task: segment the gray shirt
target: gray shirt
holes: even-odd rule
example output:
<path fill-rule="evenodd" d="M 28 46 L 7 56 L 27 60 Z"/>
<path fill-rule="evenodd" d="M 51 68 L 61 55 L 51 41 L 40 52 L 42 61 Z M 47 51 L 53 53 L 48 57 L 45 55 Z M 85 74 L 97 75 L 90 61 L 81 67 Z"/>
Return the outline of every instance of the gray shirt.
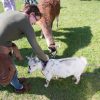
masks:
<path fill-rule="evenodd" d="M 19 39 L 25 36 L 29 42 L 33 49 L 36 53 L 39 58 L 44 61 L 47 61 L 47 57 L 46 56 L 38 44 L 36 40 L 36 37 L 33 29 L 32 26 L 29 21 L 26 15 L 21 12 L 15 11 L 6 11 L 8 12 L 4 12 L 0 14 L 0 45 L 7 46 L 11 45 L 11 42 L 15 40 Z"/>

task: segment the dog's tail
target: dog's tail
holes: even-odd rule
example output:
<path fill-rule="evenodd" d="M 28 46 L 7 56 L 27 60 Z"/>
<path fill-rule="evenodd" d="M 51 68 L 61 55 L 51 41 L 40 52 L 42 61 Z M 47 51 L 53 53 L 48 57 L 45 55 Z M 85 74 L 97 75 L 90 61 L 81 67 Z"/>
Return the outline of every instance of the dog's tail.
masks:
<path fill-rule="evenodd" d="M 82 57 L 79 58 L 82 60 L 82 63 L 83 61 L 86 66 L 88 63 L 86 58 L 82 56 Z"/>

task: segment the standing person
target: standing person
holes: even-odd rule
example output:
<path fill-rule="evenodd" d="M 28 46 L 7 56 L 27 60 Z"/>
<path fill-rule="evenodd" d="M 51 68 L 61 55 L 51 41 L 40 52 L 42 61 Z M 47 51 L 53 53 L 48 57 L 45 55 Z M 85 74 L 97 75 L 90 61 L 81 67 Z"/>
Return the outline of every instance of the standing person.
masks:
<path fill-rule="evenodd" d="M 54 40 L 52 31 L 52 27 L 51 27 L 55 18 L 58 16 L 60 11 L 59 12 L 60 8 L 59 0 L 39 0 L 37 6 L 38 7 L 40 12 L 41 12 L 42 16 L 41 19 L 36 22 L 36 24 L 40 26 L 42 30 L 41 33 L 43 34 L 40 36 L 44 36 L 45 39 L 47 43 L 48 49 L 52 57 L 56 57 L 55 56 L 57 52 L 57 48 Z M 31 6 L 31 5 L 30 1 L 33 1 L 34 3 L 35 0 L 26 0 L 25 4 L 23 8 L 23 11 L 25 11 L 25 10 L 30 8 Z M 57 5 L 57 10 L 56 8 Z"/>
<path fill-rule="evenodd" d="M 16 10 L 15 1 L 13 0 L 1 0 L 4 8 L 4 11 L 15 10 Z"/>
<path fill-rule="evenodd" d="M 48 61 L 48 58 L 42 50 L 38 43 L 37 44 L 35 33 L 31 24 L 33 24 L 42 17 L 41 16 L 41 15 L 37 7 L 38 6 L 32 5 L 31 6 L 32 9 L 27 9 L 24 13 L 17 11 L 10 11 L 4 12 L 0 14 L 0 69 L 0 84 L 2 85 L 6 85 L 10 84 L 15 88 L 15 92 L 20 93 L 26 92 L 29 88 L 29 85 L 25 84 L 25 86 L 22 81 L 24 80 L 22 80 L 20 81 L 17 76 L 17 72 L 13 61 L 12 58 L 12 52 L 13 50 L 15 54 L 16 53 L 14 47 L 16 48 L 16 45 L 13 44 L 12 41 L 17 40 L 23 37 L 26 37 L 33 50 L 37 55 L 38 57 L 41 61 L 44 66 L 45 66 Z M 19 56 L 18 58 L 20 58 Z"/>

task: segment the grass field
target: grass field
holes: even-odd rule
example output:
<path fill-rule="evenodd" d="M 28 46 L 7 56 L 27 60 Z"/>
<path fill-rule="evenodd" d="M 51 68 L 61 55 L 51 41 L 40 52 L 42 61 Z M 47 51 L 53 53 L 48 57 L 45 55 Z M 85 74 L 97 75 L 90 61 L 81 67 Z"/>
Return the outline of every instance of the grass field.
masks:
<path fill-rule="evenodd" d="M 47 88 L 44 87 L 45 79 L 43 75 L 42 75 L 40 71 L 37 71 L 31 74 L 28 74 L 27 71 L 28 67 L 27 66 L 27 62 L 26 58 L 23 62 L 19 62 L 15 61 L 17 66 L 18 74 L 19 77 L 26 77 L 29 83 L 30 82 L 32 86 L 32 90 L 24 94 L 19 94 L 19 95 L 13 92 L 13 90 L 11 86 L 4 87 L 0 86 L 0 100 L 100 100 L 100 0 L 61 0 L 61 10 L 59 24 L 59 30 L 56 29 L 56 21 L 54 22 L 53 29 L 53 34 L 56 42 L 59 46 L 56 58 L 68 57 L 75 56 L 84 56 L 87 58 L 88 62 L 90 65 L 86 70 L 85 74 L 81 77 L 81 82 L 77 85 L 75 85 L 71 78 L 54 80 L 54 79 L 51 81 L 49 87 Z M 24 38 L 17 41 L 15 41 L 24 57 L 28 55 L 30 56 L 32 52 L 32 50 L 29 44 L 26 39 L 27 38 Z M 37 36 L 37 40 L 40 45 L 44 51 L 44 52 L 48 54 L 48 51 L 46 43 L 44 39 L 40 39 L 40 27 L 36 26 L 33 26 L 35 30 Z M 16 0 L 17 11 L 23 7 L 23 0 Z M 0 12 L 4 11 L 3 10 L 1 3 L 0 4 Z"/>

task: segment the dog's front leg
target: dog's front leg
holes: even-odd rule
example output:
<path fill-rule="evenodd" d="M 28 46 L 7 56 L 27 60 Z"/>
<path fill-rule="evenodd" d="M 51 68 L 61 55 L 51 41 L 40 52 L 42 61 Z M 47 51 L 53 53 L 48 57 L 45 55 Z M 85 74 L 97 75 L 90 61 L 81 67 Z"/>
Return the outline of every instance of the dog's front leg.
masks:
<path fill-rule="evenodd" d="M 46 80 L 46 84 L 44 86 L 47 88 L 49 85 L 49 83 L 52 78 L 52 75 L 53 74 L 49 73 L 45 75 Z"/>
<path fill-rule="evenodd" d="M 46 88 L 50 85 L 49 84 L 50 81 L 46 79 L 46 84 L 44 85 Z"/>
<path fill-rule="evenodd" d="M 76 80 L 75 84 L 78 84 L 80 80 L 80 75 L 78 76 L 76 76 Z"/>

